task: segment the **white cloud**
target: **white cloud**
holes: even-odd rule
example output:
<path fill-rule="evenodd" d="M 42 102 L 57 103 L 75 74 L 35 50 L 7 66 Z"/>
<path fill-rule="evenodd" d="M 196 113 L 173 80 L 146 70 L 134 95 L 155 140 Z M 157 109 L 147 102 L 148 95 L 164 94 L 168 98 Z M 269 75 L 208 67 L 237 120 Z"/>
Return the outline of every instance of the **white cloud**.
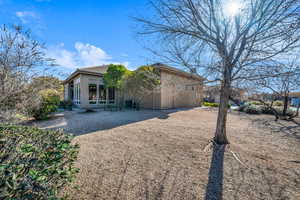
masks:
<path fill-rule="evenodd" d="M 39 19 L 39 17 L 35 12 L 27 11 L 17 11 L 16 14 L 16 16 L 20 19 L 22 23 L 26 24 L 34 20 Z"/>
<path fill-rule="evenodd" d="M 111 58 L 107 53 L 100 48 L 97 47 L 90 44 L 84 44 L 80 42 L 76 42 L 75 44 L 75 48 L 79 57 L 78 58 L 81 63 L 86 66 L 89 66 L 98 65 L 100 61 L 101 63 L 102 64 L 107 64 Z"/>
<path fill-rule="evenodd" d="M 47 56 L 56 60 L 56 63 L 61 66 L 69 68 L 74 68 L 100 65 L 113 63 L 116 64 L 122 64 L 128 68 L 129 62 L 117 62 L 113 60 L 112 61 L 112 57 L 108 55 L 105 51 L 100 48 L 90 44 L 86 43 L 87 44 L 80 42 L 76 42 L 74 46 L 74 50 L 70 51 L 66 49 L 65 48 L 64 44 L 62 43 L 58 45 L 50 47 L 47 52 Z"/>

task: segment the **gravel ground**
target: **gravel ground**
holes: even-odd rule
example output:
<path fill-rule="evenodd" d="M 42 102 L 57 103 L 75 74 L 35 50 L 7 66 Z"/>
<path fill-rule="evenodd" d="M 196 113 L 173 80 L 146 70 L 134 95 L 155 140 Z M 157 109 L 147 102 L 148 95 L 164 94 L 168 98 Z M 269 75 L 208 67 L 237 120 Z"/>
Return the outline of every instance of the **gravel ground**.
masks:
<path fill-rule="evenodd" d="M 73 186 L 65 189 L 63 193 L 69 195 L 71 199 L 133 199 L 165 199 L 169 200 L 196 199 L 224 199 L 228 200 L 255 199 L 300 199 L 300 127 L 299 122 L 283 122 L 275 123 L 271 116 L 237 114 L 233 112 L 229 114 L 227 133 L 231 144 L 223 148 L 213 148 L 209 149 L 207 145 L 212 137 L 215 129 L 217 114 L 215 110 L 203 109 L 192 109 L 190 110 L 106 112 L 83 113 L 67 112 L 62 116 L 35 125 L 45 128 L 62 128 L 66 131 L 78 135 L 73 141 L 80 144 L 79 160 L 76 164 L 80 171 Z"/>

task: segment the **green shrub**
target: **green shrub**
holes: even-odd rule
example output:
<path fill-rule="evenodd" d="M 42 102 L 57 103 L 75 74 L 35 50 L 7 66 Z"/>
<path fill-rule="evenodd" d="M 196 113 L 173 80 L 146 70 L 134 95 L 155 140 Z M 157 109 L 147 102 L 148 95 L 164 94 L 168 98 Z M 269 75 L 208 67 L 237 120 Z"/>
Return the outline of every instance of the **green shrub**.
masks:
<path fill-rule="evenodd" d="M 65 101 L 61 101 L 59 105 L 59 107 L 63 109 L 72 110 L 73 102 L 70 100 L 63 100 Z"/>
<path fill-rule="evenodd" d="M 57 109 L 60 102 L 60 100 L 59 93 L 55 90 L 51 89 L 47 89 L 45 90 L 41 90 L 39 93 L 40 99 L 38 103 L 30 105 L 29 106 L 27 110 L 27 113 L 31 116 L 38 120 L 46 119 L 51 112 L 55 112 Z"/>
<path fill-rule="evenodd" d="M 283 106 L 283 102 L 281 101 L 275 101 L 273 104 L 273 106 L 279 106 L 277 107 L 282 106 Z"/>
<path fill-rule="evenodd" d="M 249 105 L 263 105 L 261 102 L 257 101 L 253 101 L 249 102 Z"/>
<path fill-rule="evenodd" d="M 220 105 L 217 103 L 204 102 L 203 105 L 203 106 L 210 107 L 217 107 Z"/>
<path fill-rule="evenodd" d="M 261 107 L 252 105 L 247 106 L 244 110 L 244 112 L 245 112 L 249 114 L 261 114 L 262 112 L 262 111 Z"/>
<path fill-rule="evenodd" d="M 248 113 L 249 114 L 263 114 L 274 115 L 274 109 L 278 114 L 279 116 L 283 116 L 283 107 L 277 107 L 277 106 L 272 109 L 266 106 L 248 105 L 244 105 L 239 107 L 239 111 Z M 296 112 L 290 109 L 288 109 L 286 115 L 289 117 L 294 116 Z"/>
<path fill-rule="evenodd" d="M 219 103 L 213 103 L 207 102 L 203 102 L 203 104 L 201 105 L 208 107 L 219 107 Z M 232 107 L 230 106 L 232 105 L 228 104 L 228 108 Z"/>
<path fill-rule="evenodd" d="M 266 106 L 262 106 L 261 108 L 262 114 L 274 115 L 274 111 L 270 108 Z"/>
<path fill-rule="evenodd" d="M 67 135 L 60 131 L 49 131 L 36 128 L 22 126 L 0 125 L 0 199 L 20 199 L 24 200 L 35 199 L 58 199 L 58 193 L 61 188 L 74 179 L 74 176 L 79 170 L 73 166 L 78 153 L 78 146 L 71 144 L 72 136 Z"/>

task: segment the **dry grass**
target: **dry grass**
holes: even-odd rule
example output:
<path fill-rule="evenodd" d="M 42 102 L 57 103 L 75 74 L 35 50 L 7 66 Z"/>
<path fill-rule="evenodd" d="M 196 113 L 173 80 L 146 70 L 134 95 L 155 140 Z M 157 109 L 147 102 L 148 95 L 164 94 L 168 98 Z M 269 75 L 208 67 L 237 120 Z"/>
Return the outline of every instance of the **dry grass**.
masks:
<path fill-rule="evenodd" d="M 220 194 L 225 200 L 236 199 L 300 199 L 300 151 L 299 124 L 280 121 L 281 125 L 275 123 L 271 117 L 239 114 L 233 113 L 229 115 L 228 124 L 228 135 L 231 145 L 226 147 L 226 151 L 218 150 L 203 152 L 214 132 L 216 119 L 216 111 L 194 109 L 184 111 L 164 113 L 147 118 L 141 117 L 141 121 L 133 121 L 108 128 L 104 128 L 92 133 L 79 136 L 74 139 L 81 147 L 77 165 L 81 170 L 77 177 L 74 187 L 65 190 L 64 194 L 69 194 L 72 199 L 166 199 L 170 200 L 179 199 L 220 199 Z M 234 152 L 245 165 L 239 163 L 230 151 Z M 101 116 L 101 112 L 90 115 L 93 119 L 97 116 Z M 144 112 L 137 112 L 129 115 L 140 115 Z"/>

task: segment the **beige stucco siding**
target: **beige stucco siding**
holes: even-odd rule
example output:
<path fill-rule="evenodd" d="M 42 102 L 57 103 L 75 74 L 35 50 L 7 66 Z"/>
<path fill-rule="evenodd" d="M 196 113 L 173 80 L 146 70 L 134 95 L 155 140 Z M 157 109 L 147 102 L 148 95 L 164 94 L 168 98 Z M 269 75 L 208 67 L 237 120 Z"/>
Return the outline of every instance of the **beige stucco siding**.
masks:
<path fill-rule="evenodd" d="M 165 109 L 183 107 L 192 107 L 199 106 L 202 98 L 202 91 L 203 87 L 201 81 L 186 77 L 177 75 L 172 73 L 162 71 L 161 74 L 161 109 Z"/>
<path fill-rule="evenodd" d="M 142 98 L 140 107 L 142 108 L 153 109 L 161 109 L 161 88 L 159 87 L 150 93 L 143 96 Z"/>
<path fill-rule="evenodd" d="M 165 109 L 185 107 L 192 107 L 199 106 L 202 98 L 203 90 L 203 83 L 201 79 L 193 77 L 188 75 L 170 71 L 168 70 L 160 70 L 161 84 L 158 88 L 151 92 L 147 93 L 146 92 L 141 96 L 136 97 L 132 97 L 124 90 L 123 95 L 118 91 L 116 89 L 115 95 L 115 99 L 114 103 L 119 104 L 125 100 L 129 100 L 140 99 L 140 107 L 150 109 Z M 76 91 L 78 91 L 80 86 L 80 104 L 79 103 L 78 95 L 74 95 L 73 102 L 82 108 L 92 108 L 104 106 L 106 104 L 99 103 L 100 101 L 94 102 L 96 101 L 89 101 L 89 84 L 97 84 L 97 93 L 95 99 L 99 99 L 99 85 L 103 85 L 103 80 L 102 76 L 98 75 L 84 74 L 79 74 L 72 77 L 69 82 L 65 84 L 65 89 L 70 88 L 71 80 L 74 85 L 73 94 L 78 94 L 79 92 L 75 92 L 75 85 L 77 84 Z M 70 90 L 65 90 L 65 98 L 70 98 Z M 106 93 L 106 99 L 108 99 L 108 90 Z"/>
<path fill-rule="evenodd" d="M 89 104 L 89 84 L 96 84 L 97 86 L 97 94 L 98 92 L 98 86 L 99 84 L 103 84 L 103 80 L 102 77 L 90 75 L 81 74 L 80 77 L 81 95 L 81 103 L 80 107 L 83 108 L 90 108 L 97 107 L 97 105 L 91 104 Z"/>
<path fill-rule="evenodd" d="M 70 100 L 69 97 L 70 99 L 69 92 L 69 83 L 65 83 L 67 84 L 64 84 L 64 99 L 65 101 Z"/>

